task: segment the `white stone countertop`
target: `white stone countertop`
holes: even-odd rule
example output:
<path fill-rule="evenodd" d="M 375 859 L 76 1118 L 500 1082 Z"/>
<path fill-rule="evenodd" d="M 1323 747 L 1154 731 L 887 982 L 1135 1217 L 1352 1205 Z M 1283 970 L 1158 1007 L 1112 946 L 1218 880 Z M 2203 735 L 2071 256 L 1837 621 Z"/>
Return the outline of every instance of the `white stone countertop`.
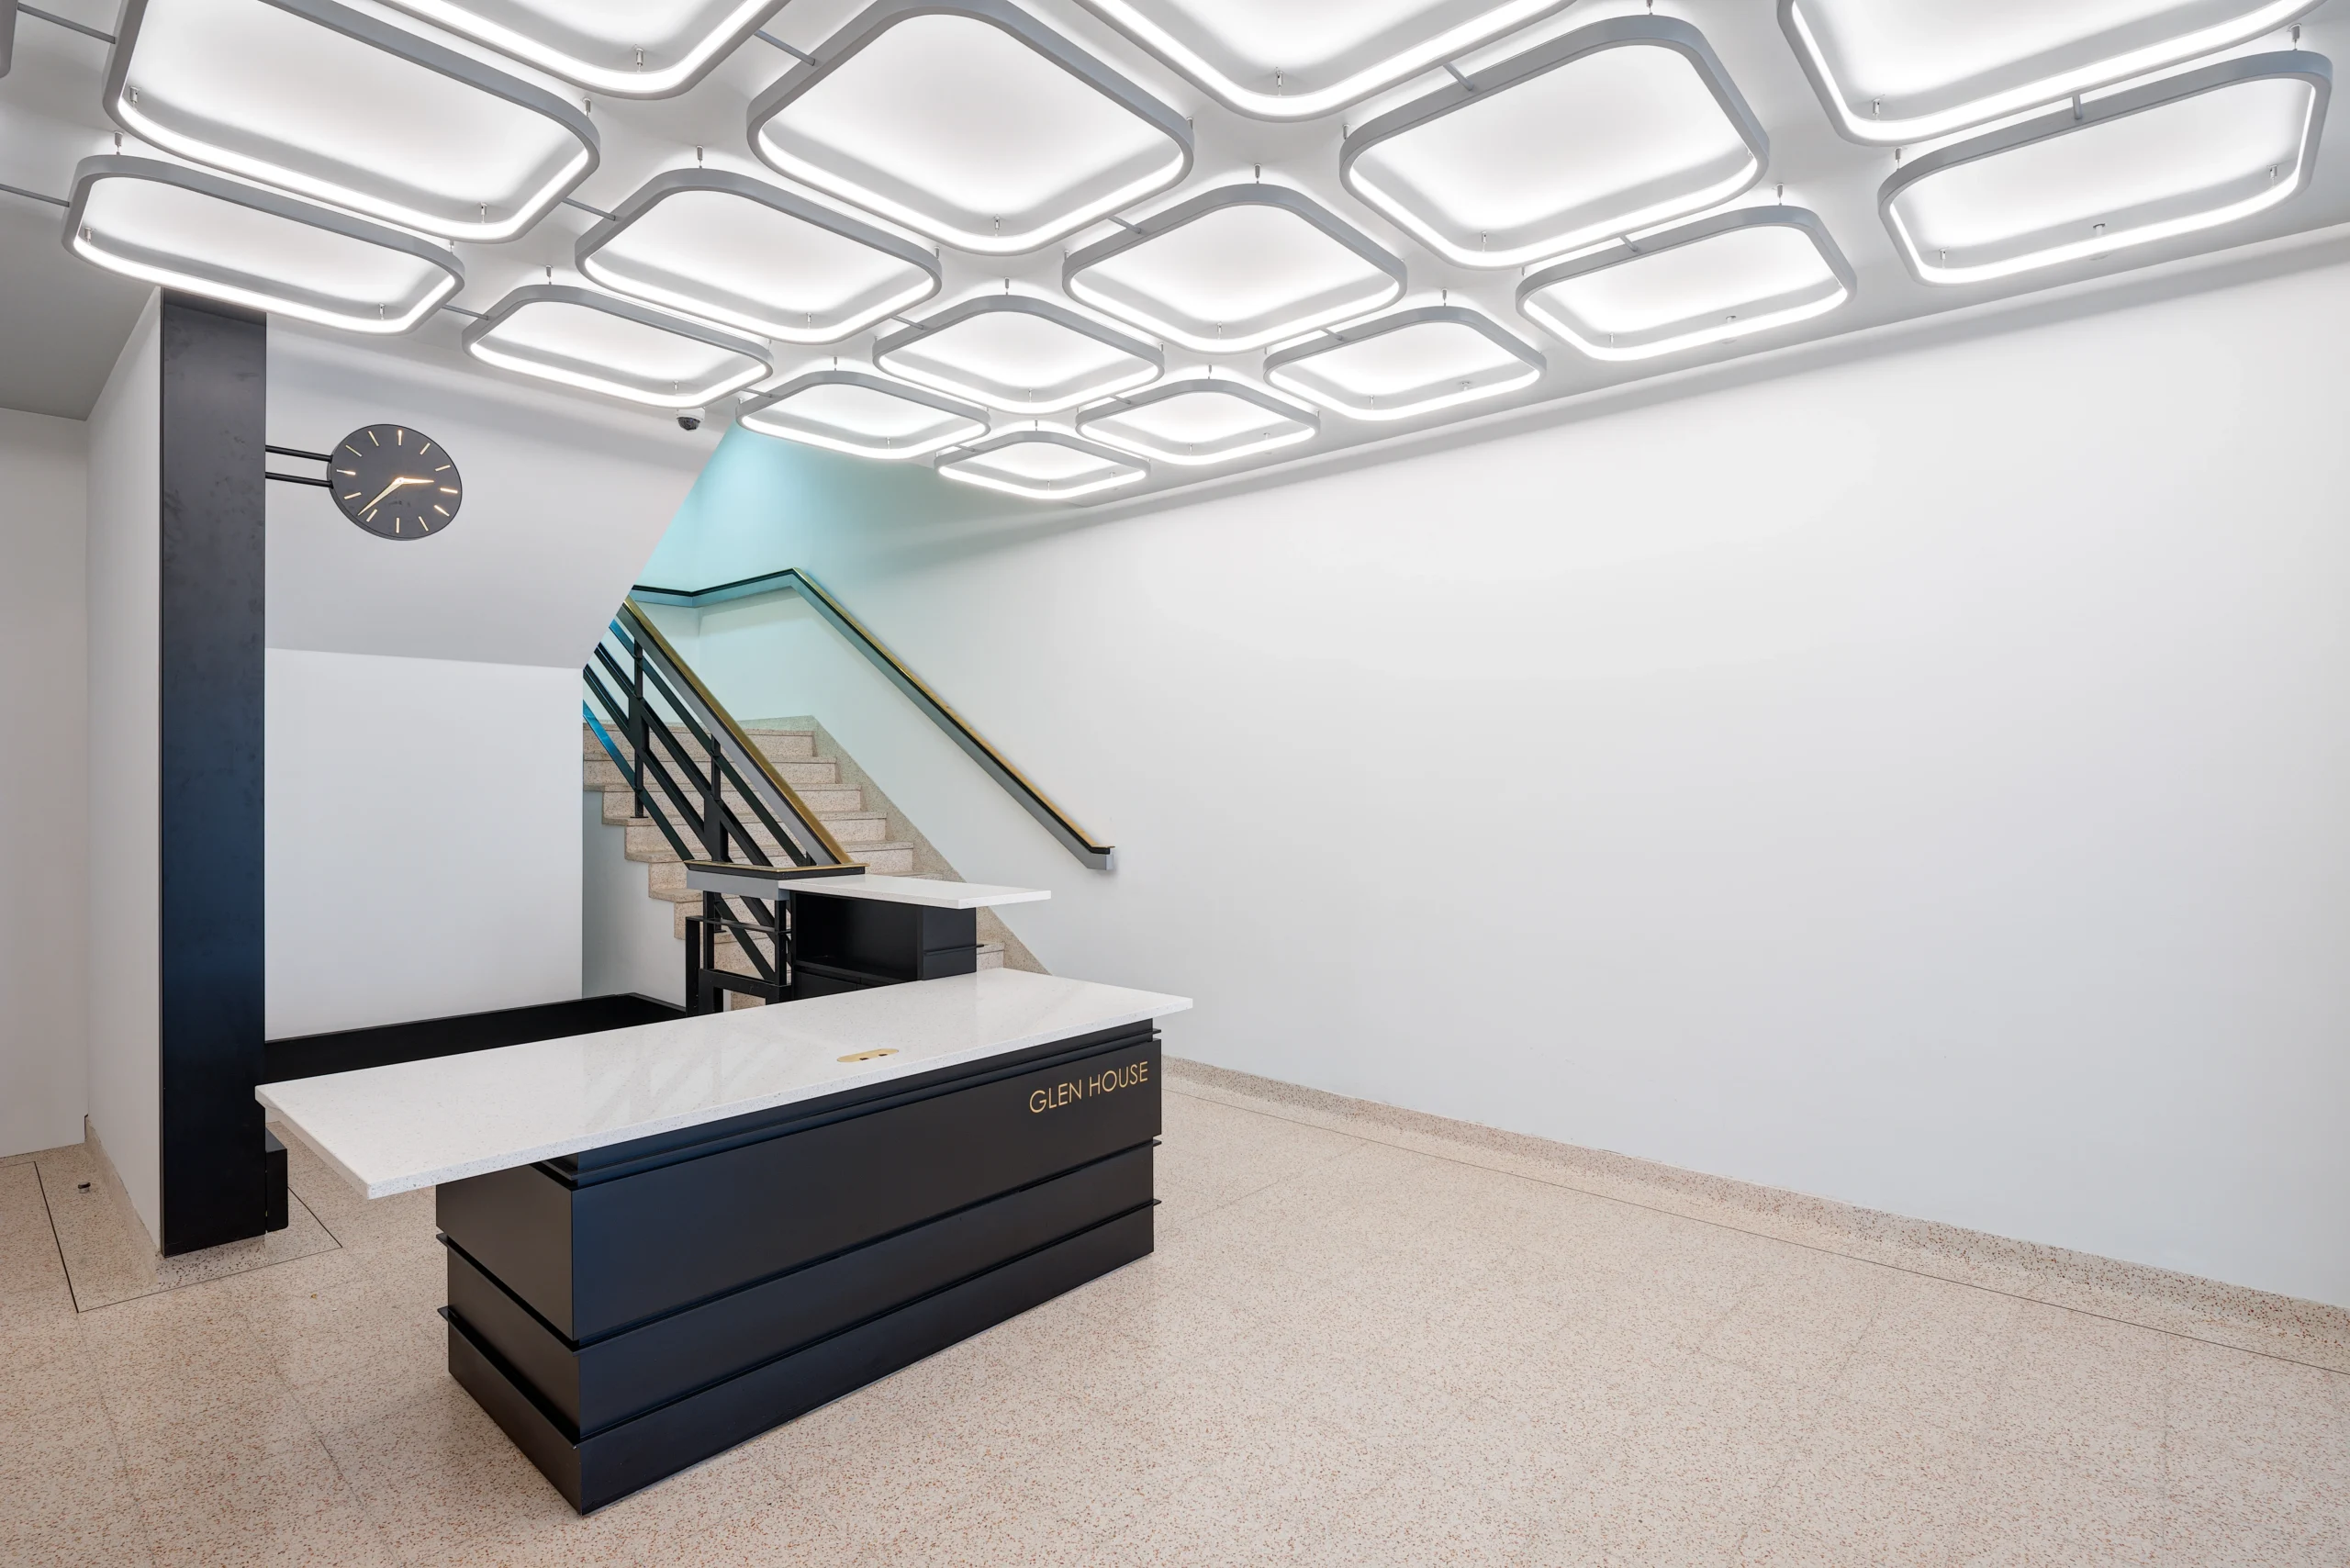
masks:
<path fill-rule="evenodd" d="M 965 883 L 926 879 L 867 874 L 855 876 L 789 879 L 780 884 L 796 893 L 853 898 L 952 909 L 971 909 L 1049 900 L 1050 890 L 1002 885 Z M 688 887 L 700 889 L 706 881 L 720 890 L 732 890 L 732 887 L 688 868 Z M 755 878 L 759 868 L 729 868 Z"/>
<path fill-rule="evenodd" d="M 259 1086 L 256 1095 L 294 1134 L 371 1199 L 755 1112 L 1188 1010 L 1190 999 L 1008 969 L 974 973 Z M 894 1053 L 857 1062 L 841 1058 L 884 1048 Z"/>

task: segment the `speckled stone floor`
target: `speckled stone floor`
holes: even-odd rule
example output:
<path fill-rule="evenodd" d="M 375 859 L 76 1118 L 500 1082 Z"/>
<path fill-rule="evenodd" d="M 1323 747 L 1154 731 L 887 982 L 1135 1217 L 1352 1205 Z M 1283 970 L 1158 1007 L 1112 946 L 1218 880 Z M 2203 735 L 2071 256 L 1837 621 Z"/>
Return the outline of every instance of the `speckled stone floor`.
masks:
<path fill-rule="evenodd" d="M 101 1563 L 1445 1564 L 2343 1564 L 2350 1562 L 2350 1375 L 1500 1170 L 1465 1145 L 1455 1157 L 1181 1089 L 1168 1092 L 1158 1254 L 584 1520 L 576 1517 L 444 1372 L 430 1193 L 365 1204 L 299 1158 L 294 1185 L 332 1245 L 213 1277 L 142 1278 L 124 1266 L 77 1312 L 43 1181 L 78 1192 L 65 1154 L 0 1164 L 0 1562 Z M 100 1267 L 83 1216 L 75 1270 Z"/>

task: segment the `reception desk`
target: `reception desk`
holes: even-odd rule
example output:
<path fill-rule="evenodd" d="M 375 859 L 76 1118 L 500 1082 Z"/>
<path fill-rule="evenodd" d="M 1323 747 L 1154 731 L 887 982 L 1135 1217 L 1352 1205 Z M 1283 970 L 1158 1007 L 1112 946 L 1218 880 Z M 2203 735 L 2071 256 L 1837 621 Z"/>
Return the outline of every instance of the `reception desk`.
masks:
<path fill-rule="evenodd" d="M 580 1512 L 595 1509 L 1151 1251 L 1152 1149 L 1160 1124 L 1157 1019 L 1189 1007 L 1184 998 L 999 969 L 260 1087 L 259 1097 L 303 1142 L 371 1198 L 433 1185 L 448 1272 L 449 1370 Z"/>

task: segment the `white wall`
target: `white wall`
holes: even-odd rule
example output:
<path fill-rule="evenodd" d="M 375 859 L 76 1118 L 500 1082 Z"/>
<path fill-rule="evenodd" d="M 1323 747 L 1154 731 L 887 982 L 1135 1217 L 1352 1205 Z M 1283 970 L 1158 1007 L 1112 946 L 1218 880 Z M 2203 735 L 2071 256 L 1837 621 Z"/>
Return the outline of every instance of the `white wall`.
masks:
<path fill-rule="evenodd" d="M 579 668 L 717 442 L 717 431 L 681 431 L 671 415 L 632 411 L 499 378 L 417 343 L 379 345 L 308 332 L 274 320 L 270 334 L 268 422 L 274 444 L 323 453 L 364 423 L 401 422 L 439 441 L 458 465 L 465 494 L 457 520 L 444 532 L 411 542 L 384 541 L 349 523 L 323 490 L 283 484 L 270 487 L 269 646 Z M 288 472 L 317 474 L 316 465 L 280 459 Z"/>
<path fill-rule="evenodd" d="M 160 296 L 141 313 L 88 422 L 87 674 L 89 697 L 87 888 L 104 890 L 88 907 L 88 1115 L 151 1238 L 160 1237 L 159 1061 L 159 934 L 156 920 L 156 871 L 160 852 Z"/>
<path fill-rule="evenodd" d="M 86 1103 L 87 801 L 86 429 L 82 421 L 0 409 L 0 734 L 8 736 L 12 765 L 0 769 L 0 821 L 9 824 L 0 878 L 0 1156 L 79 1142 Z"/>
<path fill-rule="evenodd" d="M 579 790 L 576 675 L 557 668 L 274 649 L 267 651 L 267 1033 L 274 1038 L 576 997 L 580 979 L 580 854 L 574 811 Z"/>
<path fill-rule="evenodd" d="M 988 531 L 853 515 L 776 520 L 767 566 L 806 566 L 1121 857 L 1116 873 L 1088 874 L 949 751 L 839 660 L 774 676 L 792 636 L 757 606 L 705 612 L 691 655 L 738 710 L 794 690 L 968 875 L 1053 888 L 1018 927 L 1053 971 L 1195 994 L 1201 1005 L 1169 1029 L 1174 1051 L 1247 1070 L 1886 1209 L 2350 1305 L 2350 992 L 2342 959 L 2350 932 L 2350 270 L 2336 266 L 2024 330 L 1940 342 L 1173 509 L 1105 520 L 1073 512 Z"/>
<path fill-rule="evenodd" d="M 581 792 L 581 850 L 583 871 L 583 919 L 581 937 L 581 995 L 591 996 L 634 993 L 685 1005 L 684 944 L 675 935 L 674 905 L 649 897 L 646 865 L 625 859 L 625 830 L 603 823 L 601 791 Z"/>
<path fill-rule="evenodd" d="M 362 424 L 390 421 L 425 431 L 456 459 L 466 493 L 458 519 L 444 533 L 408 543 L 381 541 L 349 524 L 321 489 L 276 484 L 269 494 L 268 1029 L 275 1037 L 571 998 L 581 994 L 583 935 L 579 669 L 714 444 L 715 432 L 688 435 L 668 416 L 628 412 L 485 375 L 426 344 L 371 345 L 272 324 L 268 421 L 274 444 L 323 452 Z"/>

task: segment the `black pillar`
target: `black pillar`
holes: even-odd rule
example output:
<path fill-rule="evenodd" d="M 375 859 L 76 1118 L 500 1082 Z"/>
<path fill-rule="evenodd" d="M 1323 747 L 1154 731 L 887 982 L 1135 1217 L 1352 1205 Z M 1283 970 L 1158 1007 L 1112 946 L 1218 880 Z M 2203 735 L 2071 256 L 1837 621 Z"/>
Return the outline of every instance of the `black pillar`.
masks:
<path fill-rule="evenodd" d="M 263 1234 L 271 1215 L 263 1112 L 253 1097 L 263 1060 L 263 801 L 265 317 L 166 293 L 161 314 L 159 1044 L 162 1251 L 172 1255 Z"/>

